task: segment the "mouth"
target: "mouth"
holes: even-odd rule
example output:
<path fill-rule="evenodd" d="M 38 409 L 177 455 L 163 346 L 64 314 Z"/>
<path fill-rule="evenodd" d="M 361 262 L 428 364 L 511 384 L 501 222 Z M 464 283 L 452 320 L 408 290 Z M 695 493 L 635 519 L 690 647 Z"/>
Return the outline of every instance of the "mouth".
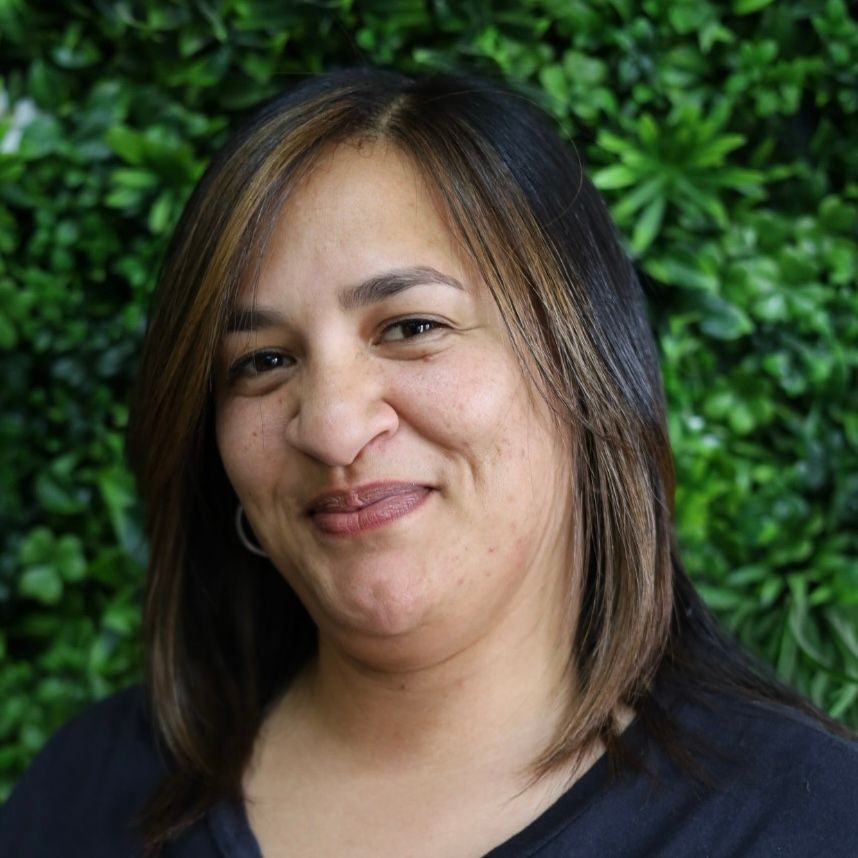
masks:
<path fill-rule="evenodd" d="M 434 489 L 424 485 L 398 482 L 394 483 L 374 483 L 344 491 L 327 492 L 316 497 L 308 508 L 308 514 L 316 528 L 329 535 L 347 536 L 378 528 L 405 516 L 422 506 Z"/>

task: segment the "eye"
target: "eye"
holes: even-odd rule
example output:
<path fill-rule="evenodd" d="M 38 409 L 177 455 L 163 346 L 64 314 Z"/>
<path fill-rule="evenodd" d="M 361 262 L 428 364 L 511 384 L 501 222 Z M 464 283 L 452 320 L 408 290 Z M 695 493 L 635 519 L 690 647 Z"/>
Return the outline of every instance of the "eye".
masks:
<path fill-rule="evenodd" d="M 381 339 L 386 342 L 409 340 L 423 336 L 439 328 L 448 327 L 442 323 L 434 320 L 421 318 L 407 318 L 390 324 L 383 330 Z"/>
<path fill-rule="evenodd" d="M 273 350 L 259 350 L 243 357 L 231 364 L 228 371 L 229 380 L 258 376 L 279 369 L 291 366 L 294 361 L 289 355 Z"/>

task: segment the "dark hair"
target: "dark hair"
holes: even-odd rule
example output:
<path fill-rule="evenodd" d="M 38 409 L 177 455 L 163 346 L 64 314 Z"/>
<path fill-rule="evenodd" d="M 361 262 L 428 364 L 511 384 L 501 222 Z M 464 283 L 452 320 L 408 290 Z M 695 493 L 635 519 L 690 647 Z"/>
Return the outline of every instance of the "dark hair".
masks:
<path fill-rule="evenodd" d="M 170 772 L 147 808 L 146 842 L 153 850 L 183 830 L 220 798 L 240 799 L 240 781 L 266 706 L 304 664 L 315 647 L 315 629 L 296 596 L 268 562 L 243 550 L 231 526 L 237 499 L 225 475 L 214 441 L 212 380 L 219 344 L 239 289 L 254 280 L 279 209 L 299 179 L 337 142 L 385 139 L 411 159 L 435 193 L 448 226 L 485 281 L 506 320 L 512 343 L 560 426 L 573 438 L 576 559 L 570 558 L 569 575 L 580 583 L 581 596 L 570 662 L 576 680 L 564 727 L 533 768 L 538 777 L 603 741 L 615 769 L 632 762 L 617 739 L 616 710 L 621 703 L 633 707 L 648 729 L 677 760 L 688 762 L 687 748 L 652 691 L 657 678 L 691 690 L 713 690 L 786 703 L 813 715 L 837 733 L 846 729 L 771 678 L 723 634 L 687 579 L 678 554 L 672 522 L 674 476 L 658 362 L 640 286 L 601 198 L 550 121 L 525 98 L 485 79 L 446 74 L 416 79 L 381 70 L 353 69 L 316 76 L 259 110 L 215 157 L 184 210 L 167 256 L 144 347 L 128 439 L 129 454 L 148 513 L 150 557 L 144 619 L 147 681 L 157 735 L 170 758 Z"/>

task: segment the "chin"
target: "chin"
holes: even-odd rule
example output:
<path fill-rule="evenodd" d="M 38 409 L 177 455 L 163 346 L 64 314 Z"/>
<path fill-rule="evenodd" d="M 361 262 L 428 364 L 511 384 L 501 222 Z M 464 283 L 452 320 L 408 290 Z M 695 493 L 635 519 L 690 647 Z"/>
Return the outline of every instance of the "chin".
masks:
<path fill-rule="evenodd" d="M 311 612 L 320 628 L 342 640 L 351 636 L 390 637 L 403 635 L 420 626 L 432 609 L 433 591 L 431 584 L 431 571 L 401 556 L 390 556 L 385 558 L 367 558 L 335 568 L 330 567 L 313 576 L 317 581 L 307 589 L 307 594 L 316 593 L 312 600 L 315 606 Z"/>
<path fill-rule="evenodd" d="M 403 636 L 420 627 L 430 609 L 422 587 L 402 586 L 402 582 L 379 582 L 351 594 L 343 608 L 343 615 L 352 632 L 372 636 L 390 637 Z"/>

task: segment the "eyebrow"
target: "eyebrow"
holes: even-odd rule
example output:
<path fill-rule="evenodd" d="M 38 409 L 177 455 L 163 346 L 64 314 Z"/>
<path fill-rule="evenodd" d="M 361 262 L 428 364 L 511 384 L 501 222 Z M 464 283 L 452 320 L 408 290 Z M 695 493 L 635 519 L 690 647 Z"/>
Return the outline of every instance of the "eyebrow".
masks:
<path fill-rule="evenodd" d="M 338 299 L 342 309 L 349 311 L 380 302 L 414 286 L 435 283 L 466 291 L 462 283 L 455 278 L 427 266 L 410 267 L 393 269 L 379 274 L 340 292 Z M 255 306 L 250 308 L 239 308 L 230 315 L 226 332 L 251 332 L 279 326 L 287 323 L 287 317 L 279 311 L 272 308 Z"/>

